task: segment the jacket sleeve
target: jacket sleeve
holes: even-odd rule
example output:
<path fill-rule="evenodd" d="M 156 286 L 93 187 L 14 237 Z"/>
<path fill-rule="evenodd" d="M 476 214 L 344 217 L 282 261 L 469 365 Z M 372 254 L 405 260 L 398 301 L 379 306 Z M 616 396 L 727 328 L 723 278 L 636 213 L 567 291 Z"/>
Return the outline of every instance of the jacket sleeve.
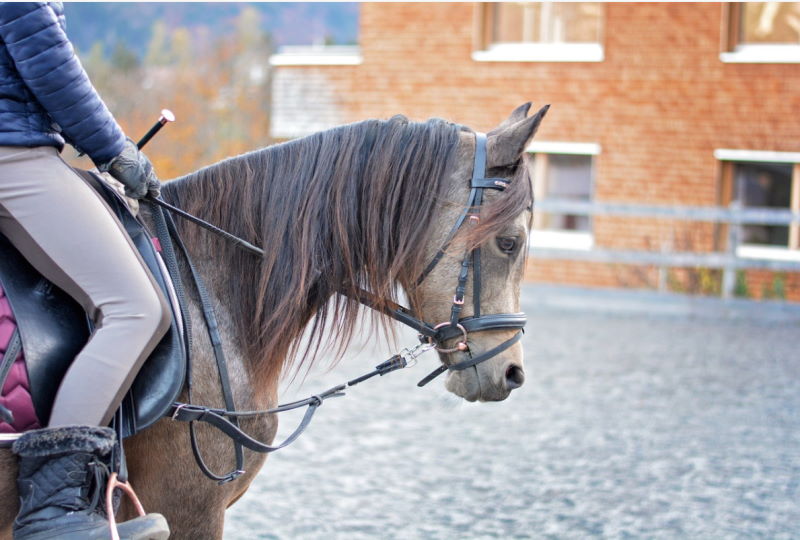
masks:
<path fill-rule="evenodd" d="M 59 23 L 57 14 L 50 5 L 39 2 L 21 3 L 3 2 L 0 6 L 0 35 L 21 77 L 35 98 L 58 125 L 67 139 L 81 151 L 86 153 L 97 164 L 107 162 L 122 151 L 125 141 L 123 132 L 92 85 L 85 71 L 76 56 L 72 45 Z"/>

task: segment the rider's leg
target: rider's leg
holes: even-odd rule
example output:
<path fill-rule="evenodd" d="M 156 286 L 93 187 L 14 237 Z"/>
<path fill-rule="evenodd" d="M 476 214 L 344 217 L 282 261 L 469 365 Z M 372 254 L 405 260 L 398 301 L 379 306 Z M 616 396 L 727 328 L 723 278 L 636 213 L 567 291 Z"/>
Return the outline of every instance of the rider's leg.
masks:
<path fill-rule="evenodd" d="M 167 308 L 162 297 L 119 224 L 92 189 L 65 164 L 54 148 L 0 148 L 0 230 L 42 274 L 78 301 L 94 319 L 96 329 L 88 343 L 71 365 L 57 394 L 49 425 L 107 425 L 141 365 L 166 331 L 169 323 Z"/>
<path fill-rule="evenodd" d="M 109 449 L 116 441 L 112 429 L 96 427 L 107 425 L 142 364 L 169 326 L 167 305 L 118 223 L 95 193 L 62 160 L 54 148 L 22 148 L 0 147 L 0 230 L 43 275 L 76 299 L 94 319 L 96 329 L 88 343 L 75 359 L 59 389 L 48 428 L 27 432 L 15 444 L 13 449 L 20 459 L 18 486 L 22 498 L 21 509 L 14 526 L 14 539 L 73 538 L 106 538 L 109 525 L 97 498 L 103 496 L 105 481 L 100 471 L 110 463 Z M 166 538 L 168 530 L 162 516 L 150 515 L 119 525 L 122 537 L 139 539 Z"/>

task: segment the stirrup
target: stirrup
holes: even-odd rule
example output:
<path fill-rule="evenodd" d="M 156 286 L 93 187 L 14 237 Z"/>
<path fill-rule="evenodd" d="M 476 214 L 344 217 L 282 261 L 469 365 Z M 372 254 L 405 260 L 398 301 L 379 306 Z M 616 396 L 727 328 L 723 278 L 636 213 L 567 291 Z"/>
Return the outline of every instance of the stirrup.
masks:
<path fill-rule="evenodd" d="M 140 501 L 132 488 L 128 482 L 121 482 L 118 478 L 118 473 L 112 472 L 109 477 L 106 489 L 106 508 L 110 530 L 112 540 L 120 540 L 113 508 L 113 495 L 114 489 L 119 488 L 129 497 L 140 517 L 146 516 L 146 514 Z"/>

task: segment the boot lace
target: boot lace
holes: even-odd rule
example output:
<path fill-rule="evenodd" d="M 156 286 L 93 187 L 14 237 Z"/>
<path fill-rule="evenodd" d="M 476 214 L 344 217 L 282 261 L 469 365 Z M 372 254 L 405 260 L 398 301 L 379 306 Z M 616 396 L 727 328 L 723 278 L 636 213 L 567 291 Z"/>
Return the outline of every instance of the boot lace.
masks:
<path fill-rule="evenodd" d="M 97 459 L 94 459 L 88 463 L 89 474 L 92 475 L 90 487 L 86 497 L 87 509 L 88 512 L 97 512 L 106 517 L 106 511 L 105 506 L 101 503 L 104 499 L 108 480 L 110 476 L 110 471 L 107 464 Z"/>

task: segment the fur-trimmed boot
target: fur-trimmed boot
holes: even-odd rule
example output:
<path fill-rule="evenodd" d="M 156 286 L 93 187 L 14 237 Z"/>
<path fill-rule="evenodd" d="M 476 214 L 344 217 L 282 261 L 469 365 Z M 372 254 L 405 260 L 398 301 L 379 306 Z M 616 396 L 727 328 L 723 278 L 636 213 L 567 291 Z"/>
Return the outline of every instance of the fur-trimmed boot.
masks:
<path fill-rule="evenodd" d="M 15 540 L 74 539 L 107 539 L 111 537 L 110 526 L 103 506 L 107 481 L 108 463 L 115 441 L 115 434 L 112 429 L 92 426 L 66 426 L 34 430 L 23 434 L 15 442 L 12 449 L 19 457 L 18 489 L 21 501 L 20 511 L 14 523 L 13 536 Z M 166 521 L 160 514 L 150 514 L 119 524 L 118 529 L 121 539 L 138 540 L 162 540 L 170 536 Z"/>

